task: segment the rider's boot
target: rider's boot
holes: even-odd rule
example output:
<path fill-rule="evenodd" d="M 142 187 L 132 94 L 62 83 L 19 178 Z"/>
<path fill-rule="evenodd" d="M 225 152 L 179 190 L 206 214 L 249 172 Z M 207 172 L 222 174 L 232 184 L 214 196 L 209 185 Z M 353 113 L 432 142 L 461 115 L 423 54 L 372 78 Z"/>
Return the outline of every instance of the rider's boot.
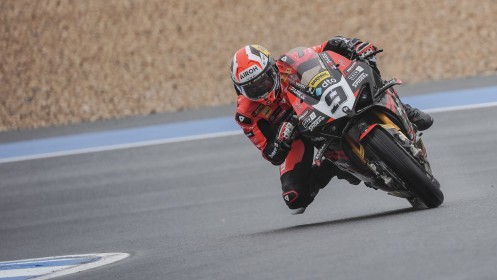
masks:
<path fill-rule="evenodd" d="M 294 209 L 290 209 L 291 216 L 292 215 L 296 215 L 303 214 L 305 212 L 306 208 L 307 207 L 299 207 L 301 208 Z"/>
<path fill-rule="evenodd" d="M 319 167 L 313 165 L 313 170 L 311 174 L 314 185 L 317 190 L 322 189 L 327 185 L 334 176 L 337 176 L 338 179 L 343 179 L 347 180 L 350 184 L 354 185 L 358 185 L 361 181 L 351 174 L 342 170 L 335 166 L 332 162 L 328 160 L 324 160 Z"/>
<path fill-rule="evenodd" d="M 329 161 L 324 160 L 319 166 L 314 164 L 311 168 L 311 171 L 309 175 L 309 184 L 310 192 L 312 199 L 308 204 L 302 207 L 294 209 L 290 209 L 292 215 L 295 215 L 304 213 L 308 205 L 311 204 L 318 192 L 326 186 L 336 174 L 336 168 L 334 164 Z"/>
<path fill-rule="evenodd" d="M 337 167 L 329 160 L 322 161 L 320 166 L 314 165 L 312 167 L 310 175 L 309 184 L 312 199 L 309 203 L 310 205 L 319 191 L 319 190 L 324 188 L 331 180 L 335 175 L 339 179 L 343 179 L 347 180 L 351 184 L 356 185 L 362 182 L 354 176 L 348 173 L 341 170 Z M 295 209 L 291 209 L 291 214 L 295 215 L 304 213 L 308 205 Z"/>
<path fill-rule="evenodd" d="M 409 119 L 417 128 L 417 130 L 422 131 L 427 129 L 431 127 L 434 121 L 432 117 L 428 114 L 422 111 L 407 104 L 403 104 L 406 111 L 407 115 Z"/>
<path fill-rule="evenodd" d="M 337 174 L 337 178 L 339 179 L 343 179 L 347 181 L 351 184 L 353 185 L 357 185 L 360 184 L 361 180 L 357 178 L 351 174 L 347 172 L 340 170 L 339 170 Z"/>
<path fill-rule="evenodd" d="M 336 167 L 329 161 L 326 160 L 321 162 L 320 166 L 314 165 L 312 166 L 310 178 L 310 182 L 311 188 L 312 188 L 316 191 L 318 191 L 326 186 L 336 174 L 336 170 L 335 172 Z"/>

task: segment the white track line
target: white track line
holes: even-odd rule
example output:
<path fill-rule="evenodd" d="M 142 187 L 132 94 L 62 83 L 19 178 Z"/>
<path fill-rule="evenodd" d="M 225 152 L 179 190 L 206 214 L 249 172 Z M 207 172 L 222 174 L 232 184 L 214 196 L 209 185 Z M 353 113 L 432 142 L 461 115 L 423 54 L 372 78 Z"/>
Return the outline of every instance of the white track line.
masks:
<path fill-rule="evenodd" d="M 185 137 L 171 138 L 158 140 L 146 141 L 131 143 L 115 145 L 104 146 L 91 148 L 79 149 L 65 151 L 23 156 L 0 159 L 0 163 L 6 163 L 30 160 L 56 157 L 81 154 L 116 150 L 133 148 L 150 146 L 164 144 L 199 140 L 217 138 L 242 134 L 241 128 L 240 130 L 208 134 L 189 136 Z M 465 110 L 484 108 L 497 106 L 497 102 L 490 103 L 485 103 L 452 107 L 428 109 L 426 110 L 422 110 L 428 113 L 435 113 Z"/>
<path fill-rule="evenodd" d="M 105 146 L 91 148 L 79 149 L 57 152 L 48 153 L 25 156 L 15 157 L 0 159 L 0 163 L 5 163 L 39 159 L 73 155 L 90 153 L 108 151 L 141 147 L 172 143 L 182 142 L 206 139 L 223 137 L 242 134 L 241 130 L 237 131 L 229 131 L 225 132 L 208 134 L 191 136 L 165 139 L 130 143 L 124 144 Z"/>
<path fill-rule="evenodd" d="M 423 110 L 424 112 L 431 113 L 445 112 L 454 111 L 464 110 L 475 109 L 492 107 L 497 106 L 497 102 L 492 102 L 490 103 L 486 103 L 467 105 L 450 107 L 438 108 Z"/>

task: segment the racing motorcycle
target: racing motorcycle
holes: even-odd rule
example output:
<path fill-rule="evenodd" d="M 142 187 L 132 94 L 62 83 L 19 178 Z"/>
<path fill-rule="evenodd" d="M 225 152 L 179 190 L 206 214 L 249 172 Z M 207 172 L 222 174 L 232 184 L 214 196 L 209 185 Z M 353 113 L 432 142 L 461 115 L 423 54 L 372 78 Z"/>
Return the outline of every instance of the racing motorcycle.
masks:
<path fill-rule="evenodd" d="M 303 63 L 289 63 L 297 60 L 285 55 L 280 59 L 288 64 L 289 90 L 288 98 L 294 110 L 293 120 L 301 136 L 310 140 L 317 149 L 314 160 L 316 165 L 320 165 L 323 160 L 330 160 L 340 169 L 353 175 L 365 183 L 368 187 L 385 191 L 390 195 L 407 199 L 412 206 L 418 208 L 434 208 L 443 204 L 444 196 L 440 189 L 440 185 L 433 175 L 421 135 L 410 121 L 394 87 L 402 82 L 397 79 L 383 81 L 380 75 L 370 64 L 369 59 L 382 49 L 361 58 L 351 60 L 336 53 L 328 51 L 318 53 L 312 50 L 302 48 L 295 52 Z"/>

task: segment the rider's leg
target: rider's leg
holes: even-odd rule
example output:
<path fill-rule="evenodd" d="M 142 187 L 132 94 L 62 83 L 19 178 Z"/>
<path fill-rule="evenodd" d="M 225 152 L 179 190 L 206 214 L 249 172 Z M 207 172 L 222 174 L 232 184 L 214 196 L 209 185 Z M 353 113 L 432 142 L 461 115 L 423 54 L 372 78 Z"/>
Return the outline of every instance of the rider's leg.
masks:
<path fill-rule="evenodd" d="M 313 183 L 317 188 L 321 189 L 325 187 L 335 175 L 338 179 L 342 179 L 346 180 L 351 184 L 358 185 L 361 181 L 351 174 L 347 172 L 342 171 L 337 167 L 329 160 L 323 160 L 320 166 L 313 165 L 311 173 L 312 173 L 311 179 Z"/>
<path fill-rule="evenodd" d="M 284 163 L 280 167 L 280 178 L 282 186 L 283 198 L 286 204 L 291 210 L 291 214 L 300 214 L 304 212 L 306 208 L 314 199 L 319 190 L 319 186 L 311 180 L 313 173 L 313 162 L 314 148 L 312 144 L 305 140 L 299 139 L 293 142 L 292 147 Z"/>
<path fill-rule="evenodd" d="M 283 193 L 282 195 L 285 202 L 290 209 L 292 214 L 299 214 L 303 213 L 308 205 L 312 202 L 319 191 L 327 185 L 335 175 L 340 179 L 345 179 L 350 183 L 356 185 L 361 181 L 349 173 L 339 170 L 331 161 L 323 160 L 320 166 L 313 165 L 314 146 L 307 140 L 297 139 L 292 145 L 292 147 L 285 161 L 280 167 L 280 177 Z"/>

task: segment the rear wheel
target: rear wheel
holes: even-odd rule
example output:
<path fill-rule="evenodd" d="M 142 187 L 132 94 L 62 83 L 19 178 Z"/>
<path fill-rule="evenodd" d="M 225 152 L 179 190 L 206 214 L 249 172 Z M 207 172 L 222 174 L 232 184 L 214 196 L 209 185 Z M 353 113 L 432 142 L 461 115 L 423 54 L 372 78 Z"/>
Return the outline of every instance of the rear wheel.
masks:
<path fill-rule="evenodd" d="M 444 196 L 440 189 L 438 182 L 428 174 L 426 172 L 417 161 L 394 141 L 390 135 L 382 129 L 378 127 L 371 131 L 368 135 L 364 142 L 367 151 L 371 152 L 384 161 L 386 165 L 394 171 L 407 185 L 410 190 L 429 208 L 434 208 L 440 206 L 443 202 Z"/>

